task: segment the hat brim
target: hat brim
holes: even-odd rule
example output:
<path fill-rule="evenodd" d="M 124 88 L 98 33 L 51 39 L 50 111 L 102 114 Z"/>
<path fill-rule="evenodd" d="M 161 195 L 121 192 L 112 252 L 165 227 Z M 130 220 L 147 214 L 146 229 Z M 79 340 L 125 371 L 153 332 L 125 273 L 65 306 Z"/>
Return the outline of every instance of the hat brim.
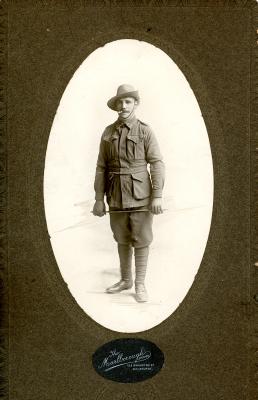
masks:
<path fill-rule="evenodd" d="M 107 103 L 108 107 L 113 110 L 116 111 L 117 111 L 116 104 L 117 100 L 118 100 L 122 98 L 128 97 L 132 97 L 136 100 L 138 101 L 140 100 L 139 96 L 138 91 L 135 91 L 131 92 L 124 93 L 121 95 L 112 97 Z"/>

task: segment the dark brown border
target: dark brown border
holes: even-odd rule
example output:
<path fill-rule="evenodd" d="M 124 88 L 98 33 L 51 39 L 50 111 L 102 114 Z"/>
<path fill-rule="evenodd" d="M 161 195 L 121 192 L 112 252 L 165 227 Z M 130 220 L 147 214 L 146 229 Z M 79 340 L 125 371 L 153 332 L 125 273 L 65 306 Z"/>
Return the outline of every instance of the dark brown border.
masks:
<path fill-rule="evenodd" d="M 247 356 L 249 360 L 250 386 L 250 400 L 256 397 L 258 378 L 257 368 L 258 364 L 258 309 L 254 297 L 258 287 L 258 277 L 257 268 L 252 266 L 258 259 L 257 230 L 257 199 L 258 191 L 256 187 L 258 154 L 253 144 L 258 148 L 257 134 L 258 122 L 257 118 L 258 92 L 257 80 L 255 73 L 257 74 L 258 59 L 257 46 L 252 46 L 258 21 L 257 6 L 255 0 L 190 0 L 150 1 L 135 1 L 126 2 L 127 7 L 138 6 L 161 7 L 165 6 L 178 7 L 207 7 L 248 8 L 253 18 L 253 23 L 255 27 L 250 34 L 252 53 L 252 74 L 251 87 L 252 93 L 251 114 L 252 184 L 251 198 L 253 206 L 251 210 L 251 218 L 253 222 L 251 227 L 252 241 L 252 252 L 251 257 L 252 263 L 246 271 L 246 287 L 245 300 L 238 306 L 239 314 L 243 315 L 243 321 L 238 327 L 247 336 L 247 346 L 250 351 Z M 85 316 L 76 303 L 71 304 L 71 296 L 60 275 L 50 245 L 43 210 L 42 177 L 37 175 L 38 171 L 42 172 L 44 165 L 44 156 L 47 143 L 46 139 L 52 122 L 50 116 L 46 98 L 46 125 L 42 131 L 42 140 L 39 148 L 37 143 L 31 142 L 30 166 L 37 166 L 36 170 L 27 170 L 28 176 L 28 187 L 35 185 L 35 192 L 29 196 L 29 208 L 36 210 L 30 217 L 31 237 L 35 237 L 36 252 L 53 292 L 59 291 L 59 304 L 62 309 L 64 303 L 68 314 L 73 315 L 74 320 L 84 327 L 86 333 L 88 324 L 92 326 L 97 337 L 96 342 L 110 340 L 123 335 L 107 330 Z M 3 317 L 2 334 L 0 341 L 0 373 L 3 379 L 3 384 L 0 388 L 0 395 L 6 394 L 7 370 L 8 359 L 7 355 L 8 341 L 6 333 L 8 321 L 8 300 L 7 293 L 8 285 L 6 263 L 8 249 L 6 239 L 6 186 L 7 182 L 6 169 L 6 106 L 2 101 L 1 94 L 5 94 L 5 59 L 1 51 L 2 47 L 6 56 L 6 41 L 3 46 L 0 40 L 0 150 L 0 188 L 1 192 L 0 215 L 0 276 L 4 285 L 0 285 L 0 289 L 3 307 L 0 311 Z M 217 261 L 216 254 L 219 250 L 216 246 L 220 244 L 219 236 L 223 234 L 223 212 L 226 218 L 227 210 L 222 206 L 226 199 L 227 193 L 215 197 L 211 231 L 207 247 L 200 271 L 194 286 L 190 291 L 181 307 L 185 308 L 186 313 L 196 312 L 197 300 L 213 272 L 208 267 L 212 262 Z M 157 29 L 155 37 L 151 33 L 142 35 L 142 40 L 150 38 L 150 43 L 155 44 L 172 56 L 189 80 L 200 105 L 207 126 L 208 132 L 220 130 L 220 117 L 216 111 L 216 107 L 210 101 L 211 95 L 205 92 L 205 83 L 200 82 L 192 67 L 188 69 L 187 64 L 175 49 L 171 50 L 171 44 L 164 44 L 164 40 L 159 39 L 159 33 Z M 87 55 L 82 49 L 70 56 L 70 61 L 61 72 L 60 82 L 56 82 L 56 76 L 49 77 L 49 86 L 53 86 L 53 91 L 48 94 L 52 102 L 57 104 L 65 87 L 73 73 Z M 76 8 L 88 6 L 97 7 L 120 7 L 123 2 L 119 1 L 107 1 L 59 0 L 54 3 L 43 1 L 38 1 L 39 6 L 62 8 Z M 140 38 L 138 33 L 134 35 L 133 31 L 116 32 L 111 28 L 110 32 L 105 32 L 105 38 L 94 36 L 91 43 L 91 49 L 87 46 L 88 54 L 107 41 L 123 38 L 127 35 L 131 38 Z M 210 135 L 215 170 L 217 167 L 215 184 L 219 188 L 222 177 L 219 170 L 220 162 L 226 163 L 223 151 L 223 144 L 219 147 Z M 168 327 L 166 322 L 156 328 L 138 335 L 130 335 L 149 338 L 157 342 L 156 337 L 160 337 L 158 345 L 162 348 L 166 347 L 165 332 Z M 16 3 L 21 7 L 29 7 L 29 4 L 35 5 L 35 1 L 10 0 L 10 3 Z M 6 16 L 1 15 L 2 9 L 0 4 L 0 39 L 2 22 L 6 24 Z M 175 323 L 181 318 L 177 311 L 173 317 Z M 103 393 L 107 390 L 111 399 L 112 393 L 111 389 L 107 386 Z M 209 397 L 213 395 L 213 388 L 208 388 Z M 125 391 L 131 393 L 128 387 Z M 234 26 L 231 33 L 234 35 Z M 35 154 L 38 149 L 40 154 Z"/>
<path fill-rule="evenodd" d="M 7 103 L 6 105 L 7 80 L 7 7 L 6 3 L 1 2 L 0 5 L 0 398 L 7 398 L 8 392 L 8 345 L 9 341 L 8 332 L 8 276 L 7 257 L 8 253 L 7 240 Z"/>
<path fill-rule="evenodd" d="M 250 320 L 249 330 L 248 334 L 250 339 L 249 342 L 249 390 L 249 398 L 252 399 L 257 396 L 258 384 L 258 189 L 257 185 L 258 179 L 258 96 L 258 2 L 252 9 L 252 29 L 250 33 L 250 48 L 251 54 L 250 77 L 250 129 L 251 171 L 250 175 L 251 179 L 250 196 L 251 200 L 250 209 L 250 218 L 251 222 L 250 237 L 250 252 L 251 250 L 249 285 L 250 301 L 247 305 L 247 310 Z"/>

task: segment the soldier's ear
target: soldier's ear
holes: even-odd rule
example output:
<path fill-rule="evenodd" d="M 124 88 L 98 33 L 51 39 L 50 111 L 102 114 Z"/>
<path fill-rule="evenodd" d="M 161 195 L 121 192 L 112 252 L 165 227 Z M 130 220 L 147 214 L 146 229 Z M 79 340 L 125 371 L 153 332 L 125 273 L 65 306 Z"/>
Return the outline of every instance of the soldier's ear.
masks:
<path fill-rule="evenodd" d="M 138 106 L 138 100 L 135 99 L 135 106 Z"/>

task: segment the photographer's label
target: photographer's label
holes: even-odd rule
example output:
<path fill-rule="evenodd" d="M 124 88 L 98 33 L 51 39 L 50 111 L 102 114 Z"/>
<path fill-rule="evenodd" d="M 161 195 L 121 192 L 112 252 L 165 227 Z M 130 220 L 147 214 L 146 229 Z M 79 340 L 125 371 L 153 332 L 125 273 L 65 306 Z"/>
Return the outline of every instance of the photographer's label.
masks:
<path fill-rule="evenodd" d="M 150 378 L 157 374 L 162 368 L 164 361 L 164 356 L 162 351 L 152 342 L 141 339 L 126 338 L 128 339 L 118 339 L 107 343 L 102 346 L 93 354 L 92 359 L 93 366 L 97 373 L 103 377 L 115 381 L 125 383 L 130 383 L 142 381 Z"/>

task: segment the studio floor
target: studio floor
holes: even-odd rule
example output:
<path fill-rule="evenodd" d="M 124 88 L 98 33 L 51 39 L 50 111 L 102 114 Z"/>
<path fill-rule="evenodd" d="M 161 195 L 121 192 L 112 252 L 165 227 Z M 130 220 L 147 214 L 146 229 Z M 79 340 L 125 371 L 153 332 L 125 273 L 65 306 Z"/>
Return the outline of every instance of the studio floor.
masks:
<path fill-rule="evenodd" d="M 116 244 L 113 239 L 109 224 L 109 217 L 97 218 L 92 215 L 86 220 L 53 234 L 51 240 L 52 245 L 59 269 L 73 297 L 86 314 L 103 326 L 114 331 L 125 332 L 138 332 L 150 329 L 159 324 L 173 313 L 182 301 L 190 288 L 200 265 L 205 247 L 209 229 L 205 216 L 209 210 L 206 206 L 174 211 L 167 211 L 163 214 L 154 217 L 154 240 L 150 248 L 150 252 L 146 280 L 146 285 L 150 300 L 146 303 L 136 303 L 134 288 L 117 294 L 109 294 L 105 292 L 106 288 L 120 279 L 118 254 Z"/>

